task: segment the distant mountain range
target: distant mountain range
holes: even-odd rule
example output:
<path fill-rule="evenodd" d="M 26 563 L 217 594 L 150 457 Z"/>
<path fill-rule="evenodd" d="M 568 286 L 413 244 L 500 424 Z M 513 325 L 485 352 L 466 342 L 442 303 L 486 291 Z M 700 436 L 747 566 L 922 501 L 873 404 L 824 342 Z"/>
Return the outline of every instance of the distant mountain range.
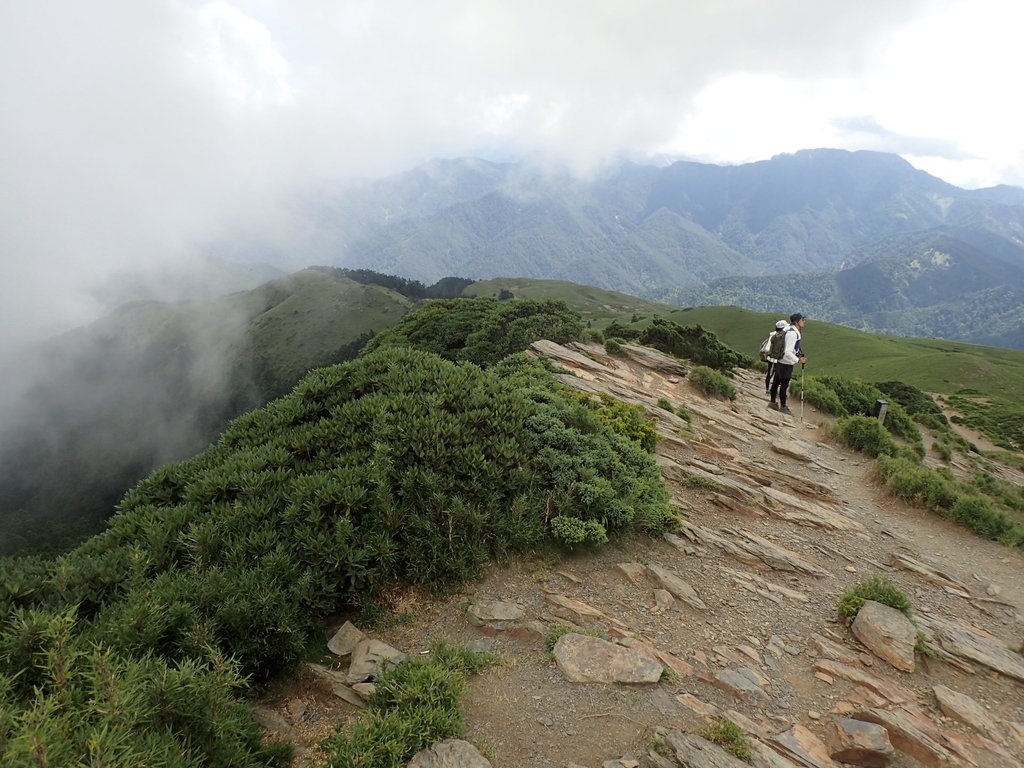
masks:
<path fill-rule="evenodd" d="M 724 167 L 683 161 L 663 168 L 628 164 L 589 182 L 516 164 L 497 164 L 475 159 L 434 161 L 407 173 L 314 198 L 316 261 L 401 275 L 430 283 L 450 274 L 476 279 L 512 276 L 568 280 L 682 305 L 729 304 L 787 314 L 795 309 L 862 330 L 965 340 L 1023 348 L 1019 308 L 1024 291 L 1024 189 L 1004 186 L 964 191 L 917 169 L 894 154 L 819 149 L 803 151 L 745 165 Z"/>

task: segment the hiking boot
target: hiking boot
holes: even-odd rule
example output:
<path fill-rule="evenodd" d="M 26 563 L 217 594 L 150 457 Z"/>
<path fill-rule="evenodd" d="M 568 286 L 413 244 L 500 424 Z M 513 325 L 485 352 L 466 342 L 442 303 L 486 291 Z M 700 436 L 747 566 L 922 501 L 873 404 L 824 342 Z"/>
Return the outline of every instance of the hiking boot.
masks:
<path fill-rule="evenodd" d="M 777 410 L 779 410 L 783 413 L 792 415 L 792 413 L 791 409 L 787 406 L 782 406 Z"/>
<path fill-rule="evenodd" d="M 768 405 L 769 408 L 775 410 L 779 410 L 779 408 L 778 404 L 774 401 L 770 401 Z"/>

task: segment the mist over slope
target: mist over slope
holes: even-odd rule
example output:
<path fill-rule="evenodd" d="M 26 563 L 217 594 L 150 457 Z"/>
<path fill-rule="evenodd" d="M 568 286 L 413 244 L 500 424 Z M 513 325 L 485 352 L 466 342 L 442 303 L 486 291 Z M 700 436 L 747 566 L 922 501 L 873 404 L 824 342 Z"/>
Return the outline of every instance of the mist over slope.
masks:
<path fill-rule="evenodd" d="M 127 487 L 158 466 L 192 455 L 213 441 L 230 418 L 285 393 L 307 370 L 351 358 L 373 333 L 394 323 L 413 305 L 411 300 L 385 287 L 361 284 L 328 270 L 306 270 L 224 298 L 175 304 L 138 301 L 100 320 L 41 344 L 22 365 L 22 397 L 6 402 L 0 427 L 0 513 L 5 530 L 0 555 L 52 534 L 47 526 L 56 519 L 70 538 L 89 532 L 106 517 Z"/>

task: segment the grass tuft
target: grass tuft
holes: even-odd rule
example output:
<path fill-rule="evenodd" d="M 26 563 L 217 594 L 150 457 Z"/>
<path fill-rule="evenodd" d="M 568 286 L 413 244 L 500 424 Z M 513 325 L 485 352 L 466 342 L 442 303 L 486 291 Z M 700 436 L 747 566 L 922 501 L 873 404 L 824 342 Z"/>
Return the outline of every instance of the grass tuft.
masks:
<path fill-rule="evenodd" d="M 839 615 L 849 623 L 853 621 L 865 602 L 869 600 L 889 606 L 903 613 L 908 619 L 912 619 L 912 605 L 909 597 L 890 580 L 883 576 L 874 576 L 853 586 L 841 595 L 837 608 Z"/>
<path fill-rule="evenodd" d="M 700 736 L 717 745 L 741 761 L 748 763 L 753 763 L 753 753 L 750 747 L 745 734 L 736 724 L 729 720 L 723 718 L 714 721 L 705 726 L 699 733 Z"/>

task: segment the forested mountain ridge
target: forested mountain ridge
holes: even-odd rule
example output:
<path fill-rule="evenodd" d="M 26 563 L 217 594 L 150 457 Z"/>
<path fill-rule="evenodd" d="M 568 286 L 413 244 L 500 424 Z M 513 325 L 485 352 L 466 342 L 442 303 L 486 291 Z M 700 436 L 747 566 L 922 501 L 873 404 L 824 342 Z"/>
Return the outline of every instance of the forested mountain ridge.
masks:
<path fill-rule="evenodd" d="M 510 276 L 568 280 L 671 303 L 713 305 L 725 300 L 753 310 L 791 311 L 794 298 L 803 311 L 869 331 L 949 337 L 947 316 L 966 313 L 972 321 L 956 323 L 958 339 L 1013 345 L 1012 316 L 988 316 L 994 308 L 987 292 L 995 287 L 984 275 L 992 258 L 1012 266 L 995 285 L 1012 293 L 1024 287 L 1024 189 L 1009 187 L 965 191 L 915 168 L 895 154 L 817 149 L 734 167 L 681 161 L 662 168 L 626 163 L 589 180 L 517 164 L 496 164 L 476 159 L 435 161 L 403 174 L 316 198 L 317 260 L 350 267 L 364 267 L 430 282 L 452 273 L 475 279 Z M 914 261 L 920 257 L 920 243 L 942 235 L 961 254 L 953 280 L 931 282 L 937 290 L 908 294 L 901 306 L 885 309 L 901 315 L 865 318 L 865 308 L 847 301 L 844 291 L 803 290 L 795 294 L 753 278 L 797 274 L 804 284 L 835 278 L 854 294 L 872 290 L 879 276 L 870 269 L 838 276 L 838 271 L 869 261 Z M 981 335 L 977 329 L 995 324 L 998 330 Z M 891 286 L 882 286 L 883 296 L 899 291 Z"/>

